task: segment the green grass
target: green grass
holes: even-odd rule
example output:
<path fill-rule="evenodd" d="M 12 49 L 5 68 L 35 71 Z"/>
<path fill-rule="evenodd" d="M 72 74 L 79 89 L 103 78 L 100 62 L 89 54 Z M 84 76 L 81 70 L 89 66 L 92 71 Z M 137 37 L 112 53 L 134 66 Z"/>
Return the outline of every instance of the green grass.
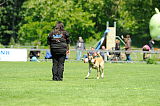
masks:
<path fill-rule="evenodd" d="M 160 65 L 140 64 L 123 64 L 111 63 L 113 64 L 107 63 L 105 65 L 105 78 L 97 80 L 96 77 L 96 72 L 97 71 L 93 70 L 89 80 L 84 79 L 87 73 L 88 69 L 88 65 L 81 62 L 75 62 L 77 63 L 70 62 L 66 62 L 65 67 L 64 77 L 64 81 L 60 82 L 51 81 L 52 76 L 51 73 L 51 62 L 38 62 L 40 63 L 32 62 L 0 62 L 0 106 L 61 106 L 160 106 Z"/>

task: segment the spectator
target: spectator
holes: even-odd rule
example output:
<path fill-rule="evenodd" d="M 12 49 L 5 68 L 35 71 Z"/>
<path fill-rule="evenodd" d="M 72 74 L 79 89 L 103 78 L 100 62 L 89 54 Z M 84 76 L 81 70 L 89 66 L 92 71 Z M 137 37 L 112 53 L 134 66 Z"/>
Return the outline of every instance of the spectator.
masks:
<path fill-rule="evenodd" d="M 95 48 L 93 47 L 91 47 L 91 51 L 88 52 L 90 53 L 88 54 L 93 55 L 95 51 Z"/>
<path fill-rule="evenodd" d="M 154 40 L 151 39 L 148 44 L 144 45 L 142 48 L 143 51 L 148 51 L 153 50 Z M 150 54 L 145 52 L 143 54 L 143 60 L 145 60 L 150 57 Z"/>
<path fill-rule="evenodd" d="M 40 56 L 40 51 L 38 50 L 33 50 L 35 49 L 37 48 L 32 48 L 34 49 L 30 51 L 29 55 L 30 59 L 30 61 L 38 61 L 38 59 Z"/>
<path fill-rule="evenodd" d="M 155 43 L 153 39 L 152 38 L 149 42 L 148 46 L 149 46 L 151 50 L 154 50 L 153 46 Z"/>
<path fill-rule="evenodd" d="M 115 50 L 118 51 L 120 50 L 120 40 L 116 39 Z M 121 60 L 120 54 L 121 56 L 120 52 L 115 52 L 116 61 L 117 60 Z"/>
<path fill-rule="evenodd" d="M 47 49 L 45 59 L 52 59 L 52 56 L 50 51 L 48 50 Z"/>
<path fill-rule="evenodd" d="M 109 55 L 107 51 L 106 53 L 106 49 L 105 46 L 102 46 L 102 52 L 101 50 L 100 54 L 103 58 L 103 59 L 106 63 L 107 59 L 108 54 Z"/>
<path fill-rule="evenodd" d="M 91 47 L 91 49 L 88 53 L 93 56 L 93 55 L 95 51 L 94 47 Z M 85 54 L 83 59 L 89 57 L 86 55 Z"/>
<path fill-rule="evenodd" d="M 126 57 L 126 61 L 131 61 L 130 53 L 131 49 L 131 39 L 130 35 L 126 35 L 126 38 L 124 38 L 125 43 L 125 47 L 124 47 L 126 52 L 125 53 Z"/>
<path fill-rule="evenodd" d="M 83 37 L 79 37 L 78 42 L 77 40 L 76 51 L 76 60 L 80 60 L 82 55 L 82 50 L 85 50 L 85 44 L 83 39 L 81 38 Z"/>

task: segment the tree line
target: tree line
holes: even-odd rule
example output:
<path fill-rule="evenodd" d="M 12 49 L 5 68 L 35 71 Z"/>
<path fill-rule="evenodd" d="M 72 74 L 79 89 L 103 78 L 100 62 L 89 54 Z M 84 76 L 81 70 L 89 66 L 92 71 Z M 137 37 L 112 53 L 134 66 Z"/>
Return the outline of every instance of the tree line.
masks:
<path fill-rule="evenodd" d="M 47 45 L 46 38 L 51 30 L 54 26 L 57 21 L 61 21 L 65 24 L 65 29 L 69 32 L 72 44 L 74 44 L 78 38 L 78 36 L 82 36 L 84 38 L 85 42 L 89 42 L 94 39 L 99 40 L 106 28 L 106 22 L 108 21 L 112 26 L 115 21 L 117 24 L 117 35 L 119 36 L 129 34 L 131 35 L 133 41 L 133 45 L 137 46 L 141 46 L 146 43 L 150 39 L 149 28 L 149 21 L 152 16 L 155 12 L 154 8 L 156 7 L 160 9 L 160 0 L 1 0 L 0 5 L 0 43 L 4 45 L 18 44 L 23 45 L 32 45 L 36 44 L 45 46 Z"/>

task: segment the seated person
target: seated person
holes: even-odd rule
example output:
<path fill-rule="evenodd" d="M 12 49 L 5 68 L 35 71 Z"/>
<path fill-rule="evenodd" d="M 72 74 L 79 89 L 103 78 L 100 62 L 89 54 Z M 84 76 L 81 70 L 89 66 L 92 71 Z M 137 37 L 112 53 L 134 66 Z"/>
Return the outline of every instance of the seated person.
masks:
<path fill-rule="evenodd" d="M 46 53 L 45 59 L 52 59 L 52 56 L 49 50 L 47 50 Z"/>
<path fill-rule="evenodd" d="M 91 55 L 93 55 L 95 51 L 94 47 L 91 47 L 91 49 L 88 53 Z M 87 54 L 83 56 L 83 60 L 85 58 L 87 58 Z"/>
<path fill-rule="evenodd" d="M 153 39 L 151 39 L 148 44 L 147 44 L 142 47 L 142 51 L 150 51 L 153 50 L 153 46 L 155 43 Z M 143 60 L 144 60 L 148 59 L 151 55 L 152 54 L 146 53 L 144 52 L 143 55 Z"/>
<path fill-rule="evenodd" d="M 151 50 L 149 46 L 148 45 L 144 45 L 142 48 L 142 51 L 150 51 Z M 143 60 L 145 60 L 150 57 L 150 54 L 146 53 L 143 53 Z"/>
<path fill-rule="evenodd" d="M 91 47 L 91 51 L 88 52 L 90 53 L 88 54 L 93 55 L 95 51 L 94 47 Z"/>
<path fill-rule="evenodd" d="M 40 51 L 32 50 L 31 50 L 29 54 L 30 60 L 30 61 L 38 59 L 40 56 Z"/>

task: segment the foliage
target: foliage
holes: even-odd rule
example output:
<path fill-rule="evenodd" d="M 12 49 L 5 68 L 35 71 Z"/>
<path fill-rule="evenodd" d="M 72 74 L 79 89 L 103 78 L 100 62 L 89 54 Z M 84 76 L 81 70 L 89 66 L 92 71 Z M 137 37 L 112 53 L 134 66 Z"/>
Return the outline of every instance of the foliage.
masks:
<path fill-rule="evenodd" d="M 48 34 L 54 25 L 55 25 L 56 21 L 60 21 L 64 22 L 66 30 L 70 32 L 71 39 L 74 41 L 74 40 L 78 38 L 78 36 L 86 37 L 87 39 L 87 36 L 94 34 L 93 27 L 94 29 L 94 24 L 91 19 L 89 18 L 95 14 L 90 14 L 87 12 L 85 12 L 81 9 L 83 8 L 76 8 L 73 1 L 66 1 L 66 2 L 62 0 L 60 1 L 44 0 L 38 1 L 40 0 L 34 1 L 30 0 L 27 2 L 25 2 L 24 6 L 23 4 L 24 11 L 22 12 L 24 15 L 24 23 L 19 31 L 19 37 L 23 43 L 24 42 L 26 38 L 28 42 L 32 38 L 33 38 L 32 41 L 36 40 L 38 37 L 36 36 L 39 36 L 39 40 L 44 46 L 46 43 L 46 38 Z"/>
<path fill-rule="evenodd" d="M 0 43 L 0 48 L 5 48 L 5 46 Z"/>
<path fill-rule="evenodd" d="M 1 1 L 0 3 L 2 3 L 0 6 L 0 43 L 5 44 L 3 45 L 8 45 L 10 41 L 10 40 L 12 36 L 15 40 L 16 42 L 16 37 L 19 27 L 19 25 L 18 25 L 21 20 L 21 16 L 19 15 L 20 9 L 21 6 L 24 1 L 24 0 L 19 1 L 17 0 L 1 0 L 4 1 L 3 4 Z"/>
<path fill-rule="evenodd" d="M 46 45 L 46 38 L 48 34 L 52 29 L 57 21 L 62 21 L 65 25 L 66 30 L 70 33 L 72 44 L 74 44 L 78 38 L 78 36 L 82 36 L 87 43 L 92 39 L 99 40 L 105 30 L 107 20 L 112 27 L 114 22 L 117 22 L 117 32 L 116 32 L 118 36 L 129 34 L 131 35 L 133 44 L 135 46 L 141 46 L 147 43 L 151 38 L 149 34 L 149 21 L 152 15 L 155 13 L 154 8 L 156 7 L 160 9 L 160 4 L 159 0 L 129 0 L 131 1 L 125 0 L 20 0 L 22 1 L 14 0 L 6 0 L 0 7 L 0 43 L 7 45 L 9 44 L 11 37 L 14 39 L 15 43 L 19 43 L 24 45 L 27 44 L 32 44 L 35 42 L 39 42 L 40 45 Z"/>
<path fill-rule="evenodd" d="M 148 58 L 146 61 L 147 64 L 157 64 L 156 60 L 154 59 Z"/>
<path fill-rule="evenodd" d="M 42 44 L 46 44 L 46 38 L 48 35 L 48 34 L 52 28 L 53 27 L 53 23 L 51 22 L 52 23 L 44 22 L 40 22 L 36 21 L 38 22 L 27 23 L 29 24 L 24 24 L 20 29 L 18 33 L 19 34 L 18 38 L 21 44 L 24 44 L 22 45 L 26 44 L 26 43 L 31 45 L 32 41 L 33 42 L 39 41 L 41 45 Z"/>
<path fill-rule="evenodd" d="M 149 0 L 132 0 L 130 1 L 126 0 L 122 0 L 119 4 L 119 10 L 118 14 L 119 16 L 118 23 L 119 27 L 117 28 L 122 28 L 117 30 L 119 30 L 121 34 L 131 34 L 132 38 L 133 38 L 134 44 L 139 44 L 137 45 L 141 46 L 145 44 L 148 43 L 148 42 L 151 38 L 149 34 L 149 21 L 151 17 L 154 13 L 154 8 L 156 7 L 160 7 L 160 4 L 158 0 L 153 0 L 147 1 Z"/>

